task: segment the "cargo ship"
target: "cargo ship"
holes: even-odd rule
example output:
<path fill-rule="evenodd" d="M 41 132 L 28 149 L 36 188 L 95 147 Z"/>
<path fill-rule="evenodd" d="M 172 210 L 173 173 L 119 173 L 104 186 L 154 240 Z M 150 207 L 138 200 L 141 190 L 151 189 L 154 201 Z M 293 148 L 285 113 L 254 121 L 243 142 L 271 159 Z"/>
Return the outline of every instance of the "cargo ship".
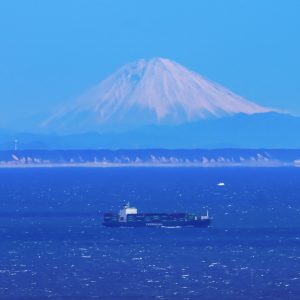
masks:
<path fill-rule="evenodd" d="M 190 213 L 138 213 L 137 208 L 131 206 L 128 202 L 118 213 L 104 213 L 103 225 L 109 227 L 207 227 L 211 224 L 212 220 L 209 216 L 207 211 L 206 215 L 200 216 Z"/>

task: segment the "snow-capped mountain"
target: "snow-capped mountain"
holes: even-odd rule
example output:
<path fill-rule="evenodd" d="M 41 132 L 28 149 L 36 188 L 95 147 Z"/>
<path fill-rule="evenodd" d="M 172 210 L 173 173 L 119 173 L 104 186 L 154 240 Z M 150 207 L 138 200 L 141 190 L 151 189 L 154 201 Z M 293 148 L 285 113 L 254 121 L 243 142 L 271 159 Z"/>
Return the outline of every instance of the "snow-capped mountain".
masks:
<path fill-rule="evenodd" d="M 160 58 L 155 58 L 148 60 L 141 60 L 125 65 L 116 72 L 82 95 L 77 100 L 62 107 L 60 111 L 51 116 L 42 123 L 42 127 L 51 127 L 62 130 L 80 131 L 85 130 L 96 130 L 106 126 L 126 127 L 159 124 L 179 124 L 209 118 L 215 118 L 242 113 L 248 115 L 273 111 L 272 110 L 249 101 L 239 96 L 218 84 L 211 81 L 171 60 Z"/>

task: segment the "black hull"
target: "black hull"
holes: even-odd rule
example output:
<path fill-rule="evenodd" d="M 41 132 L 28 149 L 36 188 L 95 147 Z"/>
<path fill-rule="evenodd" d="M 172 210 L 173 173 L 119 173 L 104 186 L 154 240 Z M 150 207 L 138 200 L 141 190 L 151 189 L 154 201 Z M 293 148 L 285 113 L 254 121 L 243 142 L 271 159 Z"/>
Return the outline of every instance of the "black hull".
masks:
<path fill-rule="evenodd" d="M 209 219 L 207 220 L 188 221 L 180 222 L 103 222 L 103 226 L 110 227 L 124 227 L 129 228 L 148 227 L 156 228 L 159 227 L 198 227 L 203 228 L 207 227 L 211 224 L 211 220 Z"/>

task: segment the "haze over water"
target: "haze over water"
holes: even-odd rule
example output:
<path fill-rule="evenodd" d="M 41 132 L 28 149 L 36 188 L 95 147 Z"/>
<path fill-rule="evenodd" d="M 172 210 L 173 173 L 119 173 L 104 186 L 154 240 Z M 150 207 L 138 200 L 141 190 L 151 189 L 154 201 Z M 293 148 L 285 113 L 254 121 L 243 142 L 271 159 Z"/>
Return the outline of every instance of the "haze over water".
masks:
<path fill-rule="evenodd" d="M 74 169 L 54 168 L 50 169 L 0 169 L 1 214 L 0 245 L 0 299 L 200 299 L 216 299 L 220 297 L 224 299 L 298 299 L 300 291 L 299 253 L 300 239 L 300 205 L 299 192 L 300 168 L 216 168 L 212 169 L 182 168 L 161 168 Z M 129 201 L 142 212 L 196 212 L 203 215 L 208 210 L 214 219 L 212 227 L 207 229 L 188 228 L 170 229 L 165 228 L 115 229 L 101 227 L 101 214 L 105 211 L 117 211 L 125 201 Z M 226 186 L 217 186 L 221 180 Z"/>

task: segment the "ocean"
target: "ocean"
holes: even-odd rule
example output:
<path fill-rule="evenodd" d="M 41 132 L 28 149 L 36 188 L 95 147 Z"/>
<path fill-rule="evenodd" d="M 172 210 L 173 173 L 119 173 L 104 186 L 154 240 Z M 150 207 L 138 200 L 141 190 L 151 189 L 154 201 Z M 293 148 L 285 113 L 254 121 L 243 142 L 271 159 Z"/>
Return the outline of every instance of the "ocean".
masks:
<path fill-rule="evenodd" d="M 220 299 L 273 299 L 300 299 L 300 168 L 126 168 L 14 168 L 0 169 L 0 299 Z M 210 228 L 106 228 L 101 225 L 103 211 L 117 212 L 124 203 L 128 201 L 142 212 L 196 212 L 204 215 L 207 209 L 214 220 Z M 218 182 L 224 182 L 226 186 L 218 186 Z"/>

